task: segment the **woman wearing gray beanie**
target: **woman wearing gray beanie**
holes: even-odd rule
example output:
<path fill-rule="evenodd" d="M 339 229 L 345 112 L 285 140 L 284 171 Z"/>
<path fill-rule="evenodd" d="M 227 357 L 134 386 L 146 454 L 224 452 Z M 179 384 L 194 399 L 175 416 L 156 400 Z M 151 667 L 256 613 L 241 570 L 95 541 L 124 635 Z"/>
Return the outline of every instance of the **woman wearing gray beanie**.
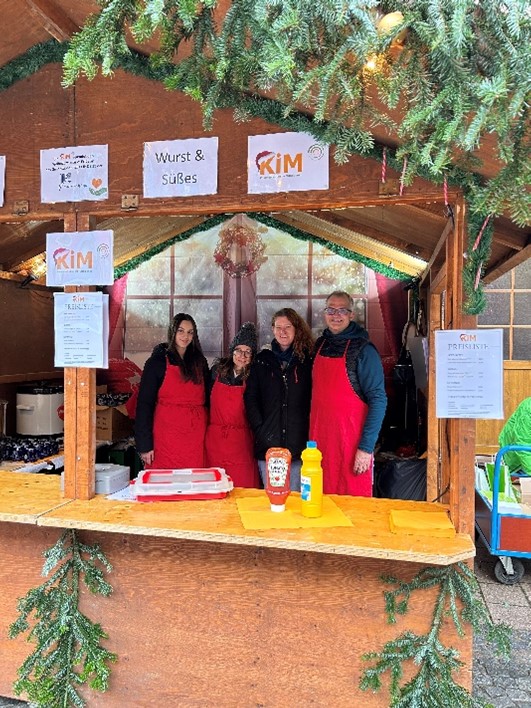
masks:
<path fill-rule="evenodd" d="M 229 356 L 215 362 L 211 371 L 210 418 L 205 440 L 206 461 L 209 466 L 222 467 L 232 479 L 235 487 L 259 487 L 258 467 L 253 453 L 253 436 L 246 417 L 243 397 L 251 362 L 257 350 L 257 338 L 254 323 L 245 322 L 235 336 L 229 348 Z"/>

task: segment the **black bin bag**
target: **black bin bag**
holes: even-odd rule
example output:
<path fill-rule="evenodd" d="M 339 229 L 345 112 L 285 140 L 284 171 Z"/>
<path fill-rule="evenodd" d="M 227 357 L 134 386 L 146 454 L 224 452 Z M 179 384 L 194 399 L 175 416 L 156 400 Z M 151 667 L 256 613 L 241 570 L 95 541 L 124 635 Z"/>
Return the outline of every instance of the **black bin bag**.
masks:
<path fill-rule="evenodd" d="M 382 498 L 400 499 L 422 501 L 426 501 L 426 479 L 427 463 L 426 459 L 410 458 L 397 458 L 386 462 L 380 468 L 376 476 L 375 492 L 377 497 Z"/>

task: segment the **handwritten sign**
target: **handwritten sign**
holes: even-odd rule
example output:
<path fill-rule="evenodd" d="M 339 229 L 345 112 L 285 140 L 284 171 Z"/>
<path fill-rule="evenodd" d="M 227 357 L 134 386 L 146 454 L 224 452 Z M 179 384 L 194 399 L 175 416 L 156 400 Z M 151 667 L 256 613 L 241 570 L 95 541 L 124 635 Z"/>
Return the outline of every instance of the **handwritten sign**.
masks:
<path fill-rule="evenodd" d="M 108 198 L 108 145 L 94 145 L 90 146 L 66 147 L 41 150 L 40 155 L 41 187 L 41 202 L 46 203 L 89 201 L 100 201 Z"/>
<path fill-rule="evenodd" d="M 145 198 L 170 197 L 181 197 L 213 194 L 217 194 L 218 160 L 218 137 L 150 142 L 144 143 L 143 178 L 143 192 Z"/>

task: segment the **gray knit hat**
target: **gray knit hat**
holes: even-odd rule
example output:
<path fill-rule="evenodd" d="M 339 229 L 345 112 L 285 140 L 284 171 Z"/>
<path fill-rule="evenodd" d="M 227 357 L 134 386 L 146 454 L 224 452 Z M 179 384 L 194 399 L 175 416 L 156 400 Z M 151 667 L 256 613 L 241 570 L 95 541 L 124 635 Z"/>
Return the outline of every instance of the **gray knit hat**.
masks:
<path fill-rule="evenodd" d="M 257 339 L 255 325 L 251 322 L 245 322 L 235 336 L 230 345 L 229 350 L 231 357 L 237 345 L 243 345 L 251 348 L 253 355 L 255 355 L 257 351 Z"/>

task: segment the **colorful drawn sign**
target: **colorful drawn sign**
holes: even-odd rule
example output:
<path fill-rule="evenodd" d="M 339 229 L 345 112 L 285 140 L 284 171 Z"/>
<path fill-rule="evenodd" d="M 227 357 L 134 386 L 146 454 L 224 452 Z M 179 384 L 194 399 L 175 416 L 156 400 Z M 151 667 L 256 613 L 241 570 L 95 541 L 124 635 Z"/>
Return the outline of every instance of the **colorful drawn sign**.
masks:
<path fill-rule="evenodd" d="M 41 202 L 46 203 L 89 201 L 100 201 L 108 198 L 108 145 L 94 145 L 90 146 L 66 147 L 41 150 L 40 157 L 41 185 Z"/>

